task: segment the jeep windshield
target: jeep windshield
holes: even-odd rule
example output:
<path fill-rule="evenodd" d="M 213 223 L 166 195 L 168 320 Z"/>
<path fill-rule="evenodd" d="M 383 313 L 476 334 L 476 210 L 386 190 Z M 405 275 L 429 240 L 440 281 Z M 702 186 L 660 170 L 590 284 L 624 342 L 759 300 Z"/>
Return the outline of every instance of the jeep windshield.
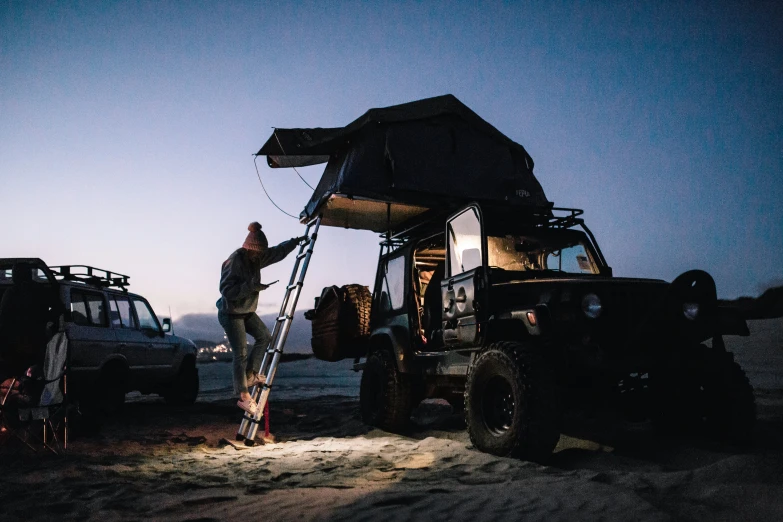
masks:
<path fill-rule="evenodd" d="M 514 272 L 528 272 L 530 277 L 564 274 L 599 275 L 599 269 L 586 236 L 579 232 L 571 230 L 531 230 L 521 233 L 509 230 L 490 231 L 487 238 L 488 254 L 488 264 L 490 268 Z"/>

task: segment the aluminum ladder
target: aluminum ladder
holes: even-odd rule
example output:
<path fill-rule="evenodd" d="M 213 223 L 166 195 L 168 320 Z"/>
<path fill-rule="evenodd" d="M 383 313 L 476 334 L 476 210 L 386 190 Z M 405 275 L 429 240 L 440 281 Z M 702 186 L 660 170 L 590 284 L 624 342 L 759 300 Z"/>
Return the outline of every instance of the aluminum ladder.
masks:
<path fill-rule="evenodd" d="M 245 446 L 254 446 L 257 433 L 269 395 L 280 359 L 294 316 L 297 303 L 312 254 L 321 220 L 321 215 L 314 220 L 308 223 L 305 235 L 308 239 L 303 241 L 296 256 L 294 267 L 281 307 L 280 312 L 276 320 L 270 342 L 262 360 L 258 375 L 267 377 L 264 384 L 255 386 L 249 391 L 252 397 L 258 404 L 255 416 L 245 412 L 236 436 L 236 441 L 244 441 Z"/>

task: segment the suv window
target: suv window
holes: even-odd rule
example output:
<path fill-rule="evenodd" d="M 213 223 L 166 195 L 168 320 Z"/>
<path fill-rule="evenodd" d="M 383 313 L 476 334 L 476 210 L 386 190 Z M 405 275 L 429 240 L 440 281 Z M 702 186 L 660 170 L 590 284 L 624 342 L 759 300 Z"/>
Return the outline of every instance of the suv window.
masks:
<path fill-rule="evenodd" d="M 389 259 L 385 262 L 380 301 L 382 309 L 386 311 L 399 309 L 403 306 L 404 300 L 404 274 L 405 260 L 403 256 L 399 256 Z"/>
<path fill-rule="evenodd" d="M 482 266 L 482 247 L 481 228 L 479 218 L 475 208 L 469 208 L 448 223 L 449 259 L 449 267 L 450 275 L 456 275 Z"/>
<path fill-rule="evenodd" d="M 111 296 L 110 300 L 111 318 L 113 327 L 118 328 L 132 329 L 136 328 L 136 323 L 133 315 L 131 311 L 131 306 L 128 298 L 119 296 Z"/>
<path fill-rule="evenodd" d="M 139 323 L 139 327 L 142 329 L 148 329 L 156 331 L 160 331 L 160 327 L 154 314 L 148 304 L 144 301 L 138 298 L 134 298 L 133 303 Z"/>
<path fill-rule="evenodd" d="M 71 316 L 74 323 L 85 326 L 97 326 L 104 327 L 108 326 L 103 295 L 99 293 L 79 290 L 71 290 Z"/>
<path fill-rule="evenodd" d="M 33 283 L 42 283 L 46 284 L 50 283 L 45 273 L 41 268 L 31 267 L 30 276 Z M 9 284 L 13 283 L 12 270 L 12 266 L 6 265 L 4 266 L 0 266 L 0 284 Z"/>

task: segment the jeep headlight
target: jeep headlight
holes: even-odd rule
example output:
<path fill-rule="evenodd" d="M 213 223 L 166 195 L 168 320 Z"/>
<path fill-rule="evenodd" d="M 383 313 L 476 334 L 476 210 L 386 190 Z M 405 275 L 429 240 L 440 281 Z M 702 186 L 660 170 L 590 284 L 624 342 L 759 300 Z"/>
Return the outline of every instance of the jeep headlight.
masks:
<path fill-rule="evenodd" d="M 700 307 L 699 303 L 684 303 L 682 309 L 683 309 L 683 313 L 686 319 L 693 321 L 697 319 L 699 313 Z"/>
<path fill-rule="evenodd" d="M 594 319 L 600 316 L 602 311 L 602 305 L 599 297 L 595 293 L 591 293 L 584 296 L 582 300 L 582 309 L 585 315 L 590 318 Z"/>

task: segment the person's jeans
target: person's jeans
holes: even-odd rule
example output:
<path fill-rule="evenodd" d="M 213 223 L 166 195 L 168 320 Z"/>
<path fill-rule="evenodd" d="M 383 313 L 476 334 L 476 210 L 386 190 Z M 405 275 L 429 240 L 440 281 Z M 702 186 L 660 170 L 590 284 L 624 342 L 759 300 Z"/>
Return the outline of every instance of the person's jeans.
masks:
<path fill-rule="evenodd" d="M 234 392 L 238 395 L 248 391 L 247 378 L 254 373 L 258 373 L 262 359 L 271 337 L 269 331 L 260 318 L 254 313 L 238 315 L 230 315 L 219 312 L 218 319 L 226 334 L 233 352 L 233 380 Z M 255 340 L 249 357 L 247 347 L 247 334 L 251 335 Z"/>

